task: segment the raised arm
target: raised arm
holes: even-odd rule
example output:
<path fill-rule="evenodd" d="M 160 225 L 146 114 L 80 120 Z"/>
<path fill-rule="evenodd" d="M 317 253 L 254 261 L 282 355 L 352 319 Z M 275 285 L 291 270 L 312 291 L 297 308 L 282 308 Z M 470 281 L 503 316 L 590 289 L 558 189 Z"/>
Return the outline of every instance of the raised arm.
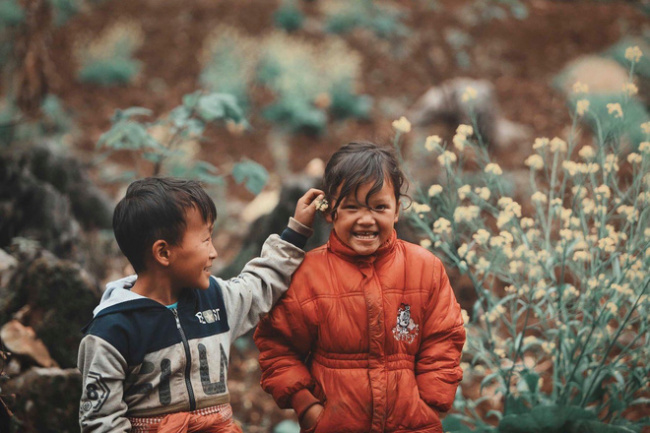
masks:
<path fill-rule="evenodd" d="M 425 402 L 439 411 L 447 412 L 453 403 L 458 385 L 462 379 L 463 372 L 459 365 L 462 349 L 465 342 L 465 331 L 460 307 L 456 300 L 455 296 L 444 268 L 440 260 L 436 259 L 433 279 L 435 286 L 427 311 L 427 316 L 424 326 L 424 338 L 416 360 L 415 372 L 420 395 Z"/>
<path fill-rule="evenodd" d="M 288 288 L 292 275 L 302 262 L 304 255 L 304 246 L 308 238 L 313 232 L 311 228 L 316 214 L 316 201 L 324 195 L 321 190 L 311 189 L 298 200 L 294 216 L 289 222 L 287 229 L 283 232 L 281 237 L 277 235 L 271 235 L 262 247 L 261 256 L 248 262 L 239 276 L 229 280 L 216 279 L 221 288 L 233 340 L 251 330 L 258 323 L 260 315 L 268 313 L 273 305 Z"/>

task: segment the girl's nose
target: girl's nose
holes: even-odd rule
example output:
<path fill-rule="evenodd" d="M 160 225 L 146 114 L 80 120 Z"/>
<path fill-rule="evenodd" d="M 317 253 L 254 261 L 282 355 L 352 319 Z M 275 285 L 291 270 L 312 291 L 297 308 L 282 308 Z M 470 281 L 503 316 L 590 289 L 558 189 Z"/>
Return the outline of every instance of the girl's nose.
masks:
<path fill-rule="evenodd" d="M 366 208 L 363 208 L 359 217 L 359 224 L 364 224 L 369 225 L 374 224 L 375 220 L 374 221 L 374 216 L 371 210 Z"/>
<path fill-rule="evenodd" d="M 210 255 L 210 259 L 214 260 L 215 259 L 217 258 L 218 254 L 214 245 L 211 241 L 210 243 L 211 248 Z"/>

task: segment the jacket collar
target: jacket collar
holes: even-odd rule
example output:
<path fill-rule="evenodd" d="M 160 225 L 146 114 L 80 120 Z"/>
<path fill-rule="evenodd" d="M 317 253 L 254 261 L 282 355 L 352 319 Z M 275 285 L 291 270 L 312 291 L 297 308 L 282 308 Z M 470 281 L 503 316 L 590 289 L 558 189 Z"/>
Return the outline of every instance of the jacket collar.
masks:
<path fill-rule="evenodd" d="M 393 230 L 391 237 L 378 248 L 373 254 L 365 256 L 364 255 L 360 255 L 342 241 L 332 228 L 327 246 L 328 250 L 340 257 L 351 262 L 361 262 L 372 263 L 390 254 L 395 248 L 397 238 L 396 231 Z"/>

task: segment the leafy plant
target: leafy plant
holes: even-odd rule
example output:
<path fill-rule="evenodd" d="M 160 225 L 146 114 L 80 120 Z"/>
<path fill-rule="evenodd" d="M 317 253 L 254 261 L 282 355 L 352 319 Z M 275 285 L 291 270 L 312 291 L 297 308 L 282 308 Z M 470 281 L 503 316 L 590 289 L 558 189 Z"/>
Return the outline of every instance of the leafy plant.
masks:
<path fill-rule="evenodd" d="M 409 32 L 407 27 L 401 21 L 404 13 L 390 5 L 384 4 L 371 0 L 362 0 L 354 2 L 333 2 L 326 6 L 326 30 L 331 33 L 340 34 L 345 34 L 357 28 L 364 28 L 370 30 L 378 37 L 384 39 L 388 39 L 407 36 Z"/>
<path fill-rule="evenodd" d="M 460 125 L 449 148 L 436 135 L 428 138 L 424 147 L 435 157 L 441 177 L 439 184 L 418 188 L 408 218 L 426 236 L 422 243 L 471 281 L 477 300 L 470 315 L 466 315 L 467 340 L 463 365 L 466 382 L 481 383 L 477 391 L 462 384 L 454 406 L 457 412 L 444 419 L 445 430 L 461 432 L 629 432 L 649 423 L 649 419 L 629 418 L 631 408 L 648 404 L 650 367 L 646 361 L 650 353 L 649 289 L 650 280 L 650 180 L 650 122 L 625 126 L 641 130 L 645 137 L 637 151 L 626 155 L 620 135 L 596 133 L 593 145 L 578 147 L 577 131 L 580 119 L 591 116 L 589 105 L 578 105 L 568 138 L 537 138 L 526 164 L 530 169 L 530 205 L 519 203 L 507 193 L 509 187 L 500 167 L 490 160 L 487 150 L 472 137 L 477 125 Z M 613 122 L 623 122 L 625 108 L 610 106 L 608 114 Z M 401 133 L 411 129 L 397 121 L 396 148 Z"/>
<path fill-rule="evenodd" d="M 117 22 L 107 29 L 96 38 L 87 43 L 79 43 L 75 50 L 76 56 L 81 66 L 78 72 L 78 79 L 83 82 L 93 83 L 103 86 L 110 86 L 118 84 L 126 84 L 132 81 L 141 69 L 141 63 L 132 58 L 133 54 L 142 44 L 144 39 L 142 29 L 138 23 L 129 21 Z"/>
<path fill-rule="evenodd" d="M 202 58 L 203 68 L 200 75 L 200 81 L 203 87 L 211 91 L 231 94 L 235 96 L 240 106 L 247 112 L 250 104 L 249 97 L 249 88 L 253 82 L 255 68 L 259 57 L 258 43 L 252 38 L 244 35 L 236 28 L 225 25 L 220 25 L 206 38 Z"/>
<path fill-rule="evenodd" d="M 138 120 L 139 117 L 152 115 L 149 110 L 137 107 L 117 111 L 112 119 L 112 127 L 100 137 L 97 146 L 107 148 L 110 152 L 124 150 L 135 152 L 138 157 L 153 163 L 152 175 L 163 174 L 196 179 L 211 185 L 223 185 L 224 179 L 218 168 L 208 162 L 196 159 L 200 149 L 198 142 L 202 139 L 205 128 L 208 124 L 229 122 L 245 126 L 246 122 L 241 109 L 232 95 L 220 93 L 203 94 L 198 92 L 185 96 L 181 105 L 172 110 L 168 116 L 155 121 L 147 122 Z M 245 161 L 234 166 L 233 175 L 237 183 L 245 183 L 247 188 L 255 194 L 260 193 L 269 175 L 263 167 L 251 161 Z"/>
<path fill-rule="evenodd" d="M 304 15 L 296 5 L 295 0 L 283 0 L 282 4 L 274 14 L 273 18 L 275 26 L 288 32 L 292 32 L 298 30 L 302 27 L 305 18 Z"/>
<path fill-rule="evenodd" d="M 271 121 L 292 132 L 299 131 L 318 134 L 326 129 L 328 108 L 334 117 L 341 118 L 349 116 L 366 117 L 370 109 L 371 99 L 352 92 L 360 74 L 360 56 L 345 46 L 344 42 L 337 40 L 327 40 L 323 43 L 316 45 L 277 32 L 268 38 L 264 48 L 265 53 L 258 68 L 258 80 L 272 90 L 276 96 L 276 101 L 264 109 L 264 116 Z"/>

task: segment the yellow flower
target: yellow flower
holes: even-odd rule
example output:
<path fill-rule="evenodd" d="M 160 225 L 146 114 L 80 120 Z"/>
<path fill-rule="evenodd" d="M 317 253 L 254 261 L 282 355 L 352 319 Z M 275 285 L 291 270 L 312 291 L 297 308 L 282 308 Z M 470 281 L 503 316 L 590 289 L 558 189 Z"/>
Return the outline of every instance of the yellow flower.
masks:
<path fill-rule="evenodd" d="M 525 165 L 530 167 L 531 169 L 536 171 L 541 170 L 544 166 L 544 161 L 543 159 L 540 155 L 534 154 L 528 157 L 525 161 Z"/>
<path fill-rule="evenodd" d="M 589 109 L 590 105 L 590 101 L 586 99 L 582 99 L 577 101 L 576 106 L 576 111 L 579 116 L 584 116 L 584 115 Z"/>
<path fill-rule="evenodd" d="M 622 118 L 623 116 L 623 112 L 621 107 L 619 103 L 610 103 L 606 105 L 609 114 L 613 114 L 615 118 Z"/>
<path fill-rule="evenodd" d="M 549 143 L 549 139 L 545 137 L 539 137 L 541 138 L 536 138 L 533 145 L 533 149 L 536 150 L 543 150 Z"/>
<path fill-rule="evenodd" d="M 641 142 L 639 146 L 639 151 L 645 154 L 650 154 L 650 141 L 645 141 L 647 142 Z"/>
<path fill-rule="evenodd" d="M 487 201 L 490 197 L 491 193 L 488 187 L 480 187 L 479 188 L 475 188 L 475 193 L 483 200 Z"/>
<path fill-rule="evenodd" d="M 415 202 L 412 203 L 412 208 L 415 213 L 420 214 L 428 212 L 431 210 L 430 206 L 426 204 L 422 204 Z"/>
<path fill-rule="evenodd" d="M 586 84 L 584 84 L 579 81 L 578 81 L 573 84 L 572 88 L 574 93 L 578 94 L 581 93 L 588 93 L 589 91 L 589 86 Z"/>
<path fill-rule="evenodd" d="M 433 136 L 428 136 L 425 142 L 425 147 L 428 151 L 432 152 L 436 150 L 440 149 L 440 145 L 442 141 L 440 137 L 437 135 L 431 135 Z"/>
<path fill-rule="evenodd" d="M 457 128 L 456 133 L 461 135 L 468 136 L 472 136 L 473 134 L 473 127 L 469 125 L 464 124 L 460 124 Z"/>
<path fill-rule="evenodd" d="M 573 255 L 573 260 L 576 261 L 584 261 L 584 262 L 588 261 L 592 258 L 591 257 L 589 253 L 585 251 L 575 251 Z"/>
<path fill-rule="evenodd" d="M 642 156 L 636 153 L 630 153 L 627 158 L 628 162 L 631 164 L 640 164 L 642 161 Z"/>
<path fill-rule="evenodd" d="M 608 154 L 606 157 L 604 167 L 605 172 L 608 173 L 613 171 L 617 173 L 619 169 L 617 156 L 614 154 Z"/>
<path fill-rule="evenodd" d="M 452 163 L 457 161 L 457 156 L 452 152 L 448 151 L 444 151 L 437 159 L 440 164 L 445 166 L 449 166 Z"/>
<path fill-rule="evenodd" d="M 638 63 L 643 54 L 641 50 L 638 46 L 634 46 L 632 47 L 628 47 L 625 52 L 625 58 L 633 63 Z"/>
<path fill-rule="evenodd" d="M 465 146 L 466 136 L 461 134 L 457 134 L 453 137 L 452 141 L 455 148 L 462 152 L 463 151 Z"/>
<path fill-rule="evenodd" d="M 457 250 L 459 257 L 464 258 L 468 251 L 468 245 L 465 243 L 463 243 Z"/>
<path fill-rule="evenodd" d="M 616 248 L 616 241 L 610 237 L 606 237 L 599 240 L 598 241 L 598 247 L 602 250 L 606 252 L 611 253 L 615 252 Z"/>
<path fill-rule="evenodd" d="M 482 245 L 486 243 L 490 237 L 490 233 L 486 230 L 482 229 L 479 229 L 473 236 L 473 238 L 476 242 L 478 245 Z"/>
<path fill-rule="evenodd" d="M 650 121 L 649 121 L 642 124 L 641 123 L 641 128 L 644 133 L 649 134 L 650 134 Z"/>
<path fill-rule="evenodd" d="M 483 273 L 487 271 L 488 270 L 490 266 L 490 262 L 487 260 L 482 256 L 481 256 L 478 261 L 476 265 L 475 264 L 476 269 L 479 273 Z"/>
<path fill-rule="evenodd" d="M 471 186 L 469 185 L 465 185 L 457 189 L 459 198 L 462 200 L 464 200 L 471 191 Z"/>
<path fill-rule="evenodd" d="M 602 185 L 593 190 L 597 197 L 600 197 L 608 199 L 611 195 L 611 191 L 609 187 L 606 185 Z"/>
<path fill-rule="evenodd" d="M 465 309 L 461 309 L 461 314 L 463 321 L 464 324 L 468 324 L 470 322 L 470 318 L 467 311 Z"/>
<path fill-rule="evenodd" d="M 480 213 L 480 207 L 473 205 L 469 206 L 460 206 L 455 209 L 454 214 L 454 221 L 458 223 L 466 221 L 470 221 L 478 217 Z"/>
<path fill-rule="evenodd" d="M 427 239 L 424 239 L 420 241 L 420 246 L 422 246 L 424 248 L 428 249 L 430 248 L 432 244 L 431 240 Z"/>
<path fill-rule="evenodd" d="M 532 218 L 524 217 L 526 218 L 522 218 L 520 222 L 521 228 L 525 230 L 526 229 L 534 227 L 534 221 Z"/>
<path fill-rule="evenodd" d="M 610 301 L 609 300 L 605 306 L 605 309 L 611 313 L 612 315 L 616 315 L 618 311 L 618 306 L 614 303 Z"/>
<path fill-rule="evenodd" d="M 397 131 L 403 133 L 407 133 L 411 131 L 411 124 L 403 115 L 400 119 L 393 121 L 392 124 L 393 128 Z"/>
<path fill-rule="evenodd" d="M 436 220 L 433 225 L 433 229 L 434 233 L 441 234 L 446 234 L 451 233 L 451 225 L 450 221 L 446 219 L 441 217 Z"/>
<path fill-rule="evenodd" d="M 586 160 L 588 160 L 594 157 L 595 153 L 594 149 L 590 146 L 586 145 L 578 152 L 579 156 Z"/>
<path fill-rule="evenodd" d="M 630 82 L 631 83 L 628 83 L 624 84 L 622 89 L 624 93 L 630 96 L 636 95 L 638 92 L 638 87 L 634 84 Z"/>
<path fill-rule="evenodd" d="M 575 176 L 577 173 L 579 169 L 579 165 L 573 161 L 569 160 L 567 160 L 562 162 L 562 164 L 563 168 L 567 171 L 570 176 Z"/>
<path fill-rule="evenodd" d="M 556 345 L 554 342 L 550 342 L 544 341 L 543 343 L 542 341 L 541 347 L 543 351 L 549 354 L 554 352 L 556 347 Z"/>
<path fill-rule="evenodd" d="M 465 90 L 462 95 L 461 98 L 463 102 L 467 102 L 475 100 L 477 96 L 477 91 L 472 87 L 469 86 L 465 88 Z"/>
<path fill-rule="evenodd" d="M 547 197 L 544 193 L 537 191 L 531 197 L 531 201 L 532 201 L 539 204 L 546 203 L 547 201 Z"/>
<path fill-rule="evenodd" d="M 443 187 L 440 185 L 436 185 L 438 184 L 430 186 L 430 187 L 428 191 L 428 195 L 431 197 L 433 197 L 439 194 L 443 191 Z"/>
<path fill-rule="evenodd" d="M 488 163 L 484 169 L 485 173 L 492 174 L 497 176 L 502 174 L 502 171 L 499 165 L 495 163 Z"/>
<path fill-rule="evenodd" d="M 567 148 L 567 143 L 563 140 L 557 137 L 554 137 L 550 142 L 550 150 L 553 152 L 566 152 Z"/>

